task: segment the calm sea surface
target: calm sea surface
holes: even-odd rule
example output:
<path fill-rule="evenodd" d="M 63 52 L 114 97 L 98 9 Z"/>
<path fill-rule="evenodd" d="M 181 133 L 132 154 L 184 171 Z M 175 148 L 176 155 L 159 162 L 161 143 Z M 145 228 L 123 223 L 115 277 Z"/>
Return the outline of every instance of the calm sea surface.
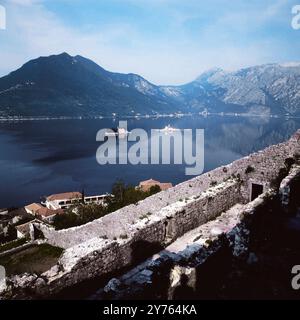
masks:
<path fill-rule="evenodd" d="M 96 152 L 100 144 L 96 139 L 96 135 L 99 129 L 116 127 L 119 122 L 112 119 L 103 119 L 99 120 L 62 120 L 11 122 L 0 122 L 0 208 L 24 205 L 35 201 L 39 201 L 41 197 L 55 193 L 85 189 L 86 194 L 99 194 L 109 192 L 113 183 L 118 179 L 134 185 L 140 181 L 151 178 L 175 184 L 191 178 L 185 175 L 185 164 L 181 165 L 110 165 L 100 166 L 96 160 Z M 128 120 L 128 129 L 143 128 L 148 132 L 152 129 L 160 129 L 169 124 L 174 127 L 184 129 L 205 129 L 205 172 L 270 145 L 286 140 L 300 127 L 300 119 L 228 117 L 214 116 L 205 117 L 197 116 L 181 118 L 133 119 Z"/>

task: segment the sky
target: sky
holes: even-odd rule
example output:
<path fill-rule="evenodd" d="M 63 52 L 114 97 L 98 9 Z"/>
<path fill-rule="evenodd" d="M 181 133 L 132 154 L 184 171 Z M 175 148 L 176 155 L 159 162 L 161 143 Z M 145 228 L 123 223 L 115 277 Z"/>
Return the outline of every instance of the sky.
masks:
<path fill-rule="evenodd" d="M 294 30 L 291 26 L 293 5 L 300 4 L 300 0 L 186 0 L 0 0 L 0 5 L 4 6 L 6 11 L 6 30 L 0 30 L 0 77 L 18 68 L 27 61 L 38 57 L 67 52 L 72 55 L 78 54 L 91 59 L 109 71 L 138 74 L 155 84 L 175 85 L 190 82 L 206 70 L 217 67 L 227 70 L 234 70 L 244 67 L 266 63 L 300 61 L 300 30 Z"/>

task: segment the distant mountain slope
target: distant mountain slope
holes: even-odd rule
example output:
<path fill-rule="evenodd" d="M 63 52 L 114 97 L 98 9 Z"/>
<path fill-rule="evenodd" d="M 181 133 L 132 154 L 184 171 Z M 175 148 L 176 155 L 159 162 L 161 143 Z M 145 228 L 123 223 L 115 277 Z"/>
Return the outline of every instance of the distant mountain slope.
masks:
<path fill-rule="evenodd" d="M 73 57 L 64 52 L 63 54 L 44 57 L 29 61 L 19 69 L 0 79 L 0 116 L 88 116 L 101 115 L 106 116 L 116 113 L 122 115 L 127 115 L 184 112 L 197 112 L 207 109 L 212 112 L 230 112 L 258 114 L 285 114 L 300 115 L 300 64 L 270 64 L 252 67 L 233 72 L 226 72 L 220 69 L 214 69 L 204 73 L 193 82 L 180 86 L 155 86 L 137 74 L 123 74 L 109 72 L 92 61 L 80 56 Z"/>
<path fill-rule="evenodd" d="M 0 79 L 0 115 L 5 116 L 10 115 L 33 116 L 76 116 L 99 115 L 111 115 L 112 113 L 127 114 L 147 112 L 151 113 L 165 111 L 171 112 L 175 107 L 168 97 L 160 93 L 158 88 L 137 75 L 125 75 L 108 72 L 93 62 L 80 56 L 72 57 L 65 53 L 60 55 L 40 58 L 28 62 L 19 69 Z"/>
<path fill-rule="evenodd" d="M 291 64 L 270 64 L 242 69 L 236 72 L 226 72 L 220 69 L 213 69 L 203 74 L 194 81 L 179 88 L 173 87 L 164 88 L 164 92 L 173 91 L 170 96 L 174 97 L 174 89 L 177 93 L 176 98 L 195 107 L 206 107 L 212 111 L 218 111 L 223 110 L 238 112 L 263 113 L 284 114 L 300 114 L 300 64 L 296 63 Z"/>

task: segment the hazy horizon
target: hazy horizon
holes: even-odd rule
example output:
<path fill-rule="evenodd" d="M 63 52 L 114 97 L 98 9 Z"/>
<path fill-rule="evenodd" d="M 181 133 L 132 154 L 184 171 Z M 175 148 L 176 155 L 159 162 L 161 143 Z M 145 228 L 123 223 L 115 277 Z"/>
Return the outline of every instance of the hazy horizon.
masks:
<path fill-rule="evenodd" d="M 25 64 L 30 61 L 35 60 L 39 58 L 44 58 L 52 56 L 57 56 L 61 55 L 65 53 L 71 56 L 72 57 L 80 56 L 82 57 L 94 61 L 91 58 L 84 56 L 78 54 L 72 55 L 67 52 L 63 51 L 65 52 L 55 53 L 51 54 L 47 56 L 39 56 L 24 62 L 24 63 L 19 66 L 15 69 L 10 71 L 6 74 L 2 75 L 0 75 L 0 78 L 9 74 L 17 70 L 23 66 Z M 279 62 L 275 62 L 265 63 L 266 65 L 271 64 L 276 64 L 280 65 L 285 66 L 296 64 L 300 66 L 300 60 L 298 61 L 293 61 Z M 188 81 L 184 83 L 173 84 L 174 86 L 179 85 L 183 85 L 193 81 L 197 79 L 197 77 L 201 76 L 202 74 L 211 70 L 218 69 L 218 67 L 212 67 L 204 70 L 193 79 L 191 79 Z M 248 65 L 240 68 L 234 69 L 230 69 L 232 70 L 221 68 L 221 69 L 226 72 L 232 72 L 240 70 L 238 69 L 252 68 L 250 67 L 260 66 L 258 65 Z M 151 83 L 156 85 L 167 86 L 171 84 L 167 83 L 155 84 L 156 83 Z M 107 71 L 115 73 L 119 73 L 119 71 L 117 70 L 111 70 L 104 68 Z M 151 81 L 140 74 L 137 75 L 144 77 L 143 78 L 148 81 L 151 82 Z M 134 72 L 129 72 L 125 74 L 131 74 Z M 97 63 L 100 67 L 104 67 L 102 66 Z M 262 65 L 264 64 L 259 64 Z"/>

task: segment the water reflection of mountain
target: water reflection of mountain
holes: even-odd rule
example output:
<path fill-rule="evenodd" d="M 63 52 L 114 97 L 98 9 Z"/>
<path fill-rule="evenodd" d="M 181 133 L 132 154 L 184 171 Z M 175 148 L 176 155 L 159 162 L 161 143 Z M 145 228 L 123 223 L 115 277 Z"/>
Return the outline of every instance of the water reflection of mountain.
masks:
<path fill-rule="evenodd" d="M 185 117 L 178 119 L 171 118 L 161 119 L 144 119 L 142 120 L 130 119 L 128 123 L 130 129 L 139 128 L 143 128 L 150 134 L 151 129 L 156 128 L 162 128 L 169 124 L 175 128 L 188 129 L 204 129 L 206 148 L 212 150 L 218 150 L 229 151 L 239 155 L 246 155 L 252 152 L 265 148 L 266 146 L 278 143 L 287 139 L 300 127 L 300 119 L 271 118 L 267 117 L 230 117 L 210 116 L 206 118 L 198 116 L 193 117 Z M 1 124 L 0 129 L 4 136 L 6 136 L 16 145 L 20 147 L 24 146 L 26 149 L 39 150 L 39 157 L 35 157 L 35 161 L 45 164 L 57 161 L 61 161 L 73 159 L 78 159 L 93 156 L 98 145 L 95 139 L 97 131 L 102 128 L 110 128 L 112 125 L 112 120 L 107 119 L 103 120 L 91 120 L 45 121 L 10 123 Z"/>
<path fill-rule="evenodd" d="M 267 146 L 281 142 L 288 139 L 300 126 L 300 122 L 295 120 L 289 120 L 279 119 L 268 121 L 264 123 L 255 123 L 250 119 L 242 120 L 244 121 L 229 123 L 227 122 L 206 130 L 206 138 L 207 146 L 212 148 L 229 149 L 233 152 L 242 155 L 246 155 L 266 147 Z"/>
<path fill-rule="evenodd" d="M 112 185 L 118 177 L 129 183 L 135 185 L 141 181 L 151 178 L 167 181 L 176 184 L 191 178 L 185 175 L 185 164 L 179 165 L 129 165 L 125 167 L 121 165 L 110 165 L 102 166 L 98 165 L 95 155 L 100 143 L 95 140 L 98 130 L 115 126 L 111 118 L 99 120 L 30 121 L 0 124 L 0 146 L 1 150 L 0 169 L 1 184 L 5 186 L 0 194 L 0 207 L 20 206 L 30 202 L 36 202 L 44 195 L 74 190 L 80 190 L 84 187 L 87 193 L 94 194 L 109 192 Z M 211 170 L 217 167 L 231 162 L 243 156 L 271 145 L 288 139 L 300 126 L 300 119 L 231 117 L 210 116 L 206 117 L 195 116 L 191 117 L 148 119 L 131 119 L 128 123 L 128 130 L 143 128 L 149 133 L 153 129 L 160 129 L 169 124 L 174 128 L 187 129 L 204 129 L 205 139 L 205 171 Z"/>

